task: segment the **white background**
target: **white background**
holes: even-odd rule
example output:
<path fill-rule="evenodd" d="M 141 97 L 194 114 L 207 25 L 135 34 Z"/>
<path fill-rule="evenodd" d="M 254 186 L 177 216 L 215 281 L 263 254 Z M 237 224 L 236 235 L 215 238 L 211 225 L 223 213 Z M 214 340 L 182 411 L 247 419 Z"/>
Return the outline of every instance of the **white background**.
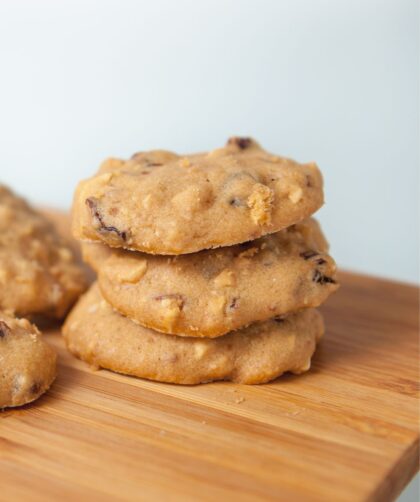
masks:
<path fill-rule="evenodd" d="M 416 0 L 206 0 L 92 1 L 0 0 L 0 179 L 38 203 L 68 207 L 77 181 L 92 174 L 101 160 L 108 156 L 128 156 L 140 149 L 163 148 L 183 152 L 209 149 L 222 145 L 230 134 L 252 135 L 269 150 L 304 161 L 317 160 L 325 176 L 327 204 L 319 213 L 332 247 L 332 253 L 342 267 L 414 282 L 418 276 L 418 76 L 418 8 Z"/>
<path fill-rule="evenodd" d="M 269 150 L 305 161 L 316 160 L 325 174 L 327 204 L 319 213 L 338 263 L 343 267 L 413 282 L 418 278 L 419 51 L 418 4 L 413 0 L 252 0 L 44 1 L 0 0 L 0 179 L 37 203 L 68 207 L 77 181 L 93 173 L 100 161 L 107 156 L 128 156 L 138 150 L 162 148 L 183 152 L 209 149 L 222 145 L 229 135 L 252 135 Z"/>

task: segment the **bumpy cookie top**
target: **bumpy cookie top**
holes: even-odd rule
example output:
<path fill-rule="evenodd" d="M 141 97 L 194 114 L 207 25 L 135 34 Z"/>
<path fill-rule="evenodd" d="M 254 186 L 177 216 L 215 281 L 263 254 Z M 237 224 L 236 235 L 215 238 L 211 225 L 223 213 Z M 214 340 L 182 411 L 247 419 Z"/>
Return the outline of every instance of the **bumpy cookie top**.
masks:
<path fill-rule="evenodd" d="M 101 241 L 111 246 L 142 251 L 153 254 L 183 254 L 249 241 L 280 230 L 302 220 L 316 211 L 323 204 L 323 185 L 321 173 L 314 163 L 300 164 L 292 160 L 267 153 L 252 138 L 230 138 L 226 146 L 208 153 L 184 156 L 164 151 L 154 151 L 135 154 L 129 161 L 110 159 L 104 162 L 97 175 L 80 183 L 75 194 L 73 210 L 73 233 L 80 240 Z"/>
<path fill-rule="evenodd" d="M 0 408 L 23 405 L 36 399 L 49 388 L 56 375 L 56 355 L 53 349 L 45 343 L 40 333 L 35 326 L 25 319 L 17 319 L 4 312 L 0 312 Z"/>
<path fill-rule="evenodd" d="M 216 337 L 258 321 L 280 316 L 305 308 L 318 306 L 337 288 L 335 263 L 327 253 L 328 245 L 317 222 L 311 218 L 274 234 L 267 235 L 251 242 L 187 255 L 167 257 L 111 248 L 102 244 L 83 243 L 84 258 L 96 269 L 100 288 L 105 299 L 119 312 L 137 321 L 142 325 L 165 333 L 196 337 Z"/>
<path fill-rule="evenodd" d="M 72 251 L 65 241 L 58 235 L 54 227 L 40 214 L 35 211 L 22 199 L 18 197 L 5 187 L 0 184 L 0 309 L 8 309 L 20 315 L 40 314 L 55 317 L 62 317 L 71 305 L 86 288 L 86 282 L 82 268 L 76 261 Z"/>

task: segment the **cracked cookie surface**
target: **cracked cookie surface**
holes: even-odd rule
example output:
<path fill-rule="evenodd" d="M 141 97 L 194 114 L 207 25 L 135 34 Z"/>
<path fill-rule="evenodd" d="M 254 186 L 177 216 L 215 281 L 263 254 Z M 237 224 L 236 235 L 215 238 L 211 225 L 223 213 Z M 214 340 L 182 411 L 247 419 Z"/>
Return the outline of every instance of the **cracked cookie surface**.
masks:
<path fill-rule="evenodd" d="M 10 310 L 22 316 L 41 315 L 57 318 L 62 318 L 77 298 L 86 288 L 86 280 L 83 270 L 76 260 L 73 252 L 67 243 L 58 234 L 53 226 L 45 217 L 34 210 L 22 199 L 4 186 L 0 185 L 0 309 Z"/>
<path fill-rule="evenodd" d="M 94 284 L 88 292 L 81 297 L 64 324 L 63 333 L 68 349 L 76 356 L 97 367 L 109 369 L 117 372 L 158 381 L 182 384 L 196 384 L 219 380 L 229 380 L 240 383 L 252 384 L 265 383 L 288 371 L 298 374 L 308 370 L 317 341 L 321 338 L 324 328 L 321 314 L 314 309 L 309 309 L 280 320 L 271 320 L 256 324 L 215 339 L 201 339 L 166 335 L 141 326 L 116 312 L 101 296 L 98 286 Z"/>
<path fill-rule="evenodd" d="M 56 355 L 53 349 L 42 339 L 42 335 L 35 326 L 25 319 L 18 319 L 0 311 L 0 408 L 20 406 L 35 400 L 49 388 L 56 376 Z"/>
<path fill-rule="evenodd" d="M 164 333 L 197 337 L 216 337 L 258 321 L 262 321 L 308 307 L 317 307 L 337 288 L 335 263 L 327 253 L 328 245 L 316 220 L 311 218 L 281 231 L 248 243 L 186 255 L 172 257 L 148 255 L 144 253 L 113 249 L 105 245 L 84 243 L 82 247 L 84 258 L 98 273 L 98 280 L 103 296 L 118 311 L 143 325 Z"/>
<path fill-rule="evenodd" d="M 97 175 L 80 183 L 75 194 L 73 206 L 73 234 L 80 240 L 103 242 L 111 246 L 157 254 L 178 255 L 245 242 L 278 231 L 306 218 L 316 211 L 323 204 L 323 183 L 319 168 L 313 163 L 301 164 L 289 159 L 269 154 L 250 138 L 231 138 L 225 147 L 203 154 L 181 156 L 165 151 L 153 151 L 135 154 L 129 161 L 113 159 L 104 162 Z"/>

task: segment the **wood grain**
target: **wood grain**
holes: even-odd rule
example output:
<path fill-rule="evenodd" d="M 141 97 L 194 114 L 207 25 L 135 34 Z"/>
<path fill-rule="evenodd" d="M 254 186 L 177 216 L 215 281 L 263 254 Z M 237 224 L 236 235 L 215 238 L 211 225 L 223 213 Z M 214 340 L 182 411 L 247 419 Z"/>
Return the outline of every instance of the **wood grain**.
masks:
<path fill-rule="evenodd" d="M 353 274 L 341 273 L 342 288 L 323 308 L 327 324 L 327 334 L 316 355 L 310 372 L 302 376 L 285 376 L 270 384 L 249 386 L 221 383 L 185 387 L 151 382 L 119 375 L 103 370 L 95 372 L 66 352 L 58 328 L 45 335 L 57 349 L 60 357 L 59 377 L 50 392 L 32 405 L 0 413 L 0 501 L 59 500 L 238 501 L 274 500 L 285 501 L 385 501 L 394 499 L 418 469 L 419 446 L 418 381 L 419 348 L 418 339 L 418 290 L 414 287 Z M 58 217 L 62 229 L 66 224 Z"/>

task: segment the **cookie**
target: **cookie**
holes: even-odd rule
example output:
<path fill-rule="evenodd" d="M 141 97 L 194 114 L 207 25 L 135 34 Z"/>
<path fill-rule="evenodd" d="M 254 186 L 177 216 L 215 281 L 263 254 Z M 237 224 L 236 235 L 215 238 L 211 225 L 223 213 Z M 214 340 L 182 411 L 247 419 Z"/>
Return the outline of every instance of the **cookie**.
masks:
<path fill-rule="evenodd" d="M 147 379 L 180 384 L 195 384 L 219 380 L 229 380 L 240 383 L 253 384 L 268 382 L 287 371 L 298 374 L 308 370 L 315 347 L 324 330 L 322 316 L 315 309 L 308 309 L 283 319 L 264 321 L 215 339 L 201 339 L 166 335 L 141 326 L 119 314 L 102 298 L 98 287 L 95 283 L 75 306 L 64 324 L 63 333 L 68 349 L 76 356 L 95 366 Z"/>
<path fill-rule="evenodd" d="M 337 288 L 335 263 L 327 253 L 328 245 L 317 222 L 311 218 L 279 232 L 265 236 L 255 241 L 219 249 L 202 251 L 198 253 L 171 257 L 114 249 L 101 244 L 82 244 L 84 259 L 98 272 L 98 280 L 102 294 L 109 303 L 121 313 L 137 321 L 142 325 L 164 333 L 197 337 L 216 337 L 258 321 L 262 321 L 307 307 L 317 307 Z"/>
<path fill-rule="evenodd" d="M 0 309 L 9 310 L 21 316 L 31 316 L 37 314 L 57 318 L 63 317 L 69 308 L 86 288 L 86 281 L 84 273 L 67 243 L 58 235 L 54 227 L 40 214 L 34 210 L 22 199 L 18 197 L 5 187 L 0 184 Z"/>
<path fill-rule="evenodd" d="M 207 153 L 180 157 L 170 152 L 154 151 L 136 154 L 128 161 L 110 159 L 103 164 L 96 176 L 81 182 L 76 190 L 73 207 L 73 234 L 80 240 L 103 242 L 110 246 L 140 251 L 153 254 L 177 255 L 246 242 L 280 230 L 311 216 L 323 203 L 323 184 L 320 171 L 314 163 L 300 164 L 292 160 L 267 153 L 254 140 L 247 138 L 231 138 L 225 147 Z"/>
<path fill-rule="evenodd" d="M 0 408 L 20 406 L 35 400 L 50 387 L 56 376 L 56 355 L 53 349 L 42 339 L 42 335 L 35 326 L 25 319 L 18 319 L 0 311 Z"/>

